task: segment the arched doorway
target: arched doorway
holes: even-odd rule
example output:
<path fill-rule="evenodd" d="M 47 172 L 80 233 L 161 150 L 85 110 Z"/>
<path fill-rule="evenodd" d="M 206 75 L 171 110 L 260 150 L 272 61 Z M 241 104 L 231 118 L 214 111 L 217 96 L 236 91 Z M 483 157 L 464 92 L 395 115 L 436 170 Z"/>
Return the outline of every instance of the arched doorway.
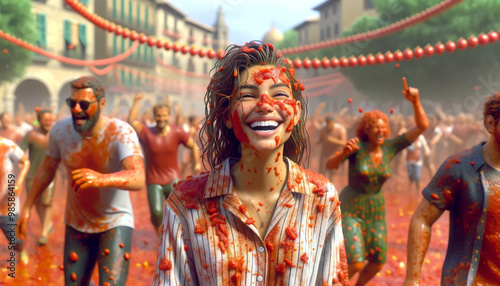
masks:
<path fill-rule="evenodd" d="M 63 118 L 70 115 L 70 111 L 69 108 L 67 108 L 65 100 L 71 96 L 71 82 L 68 82 L 63 85 L 59 91 L 59 93 L 57 99 L 57 108 L 56 112 L 60 118 Z"/>
<path fill-rule="evenodd" d="M 36 106 L 37 107 L 51 109 L 50 92 L 48 88 L 45 84 L 38 80 L 34 79 L 26 79 L 19 84 L 16 88 L 14 92 L 15 98 L 14 112 L 17 113 L 22 107 L 26 112 L 30 113 L 34 112 Z"/>

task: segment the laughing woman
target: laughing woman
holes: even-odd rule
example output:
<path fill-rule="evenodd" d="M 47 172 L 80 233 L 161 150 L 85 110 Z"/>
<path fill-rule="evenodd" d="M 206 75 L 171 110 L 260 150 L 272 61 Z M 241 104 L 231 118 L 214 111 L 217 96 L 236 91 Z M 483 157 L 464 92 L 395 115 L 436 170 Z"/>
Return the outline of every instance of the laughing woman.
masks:
<path fill-rule="evenodd" d="M 272 45 L 252 41 L 243 46 L 231 45 L 222 59 L 217 62 L 205 97 L 206 117 L 200 138 L 206 138 L 202 148 L 204 162 L 209 164 L 211 171 L 196 177 L 189 177 L 176 185 L 166 204 L 154 285 L 319 285 L 348 284 L 347 270 L 337 191 L 325 178 L 301 168 L 307 134 L 305 128 L 306 105 L 301 90 L 301 84 L 294 77 L 294 69 Z"/>
<path fill-rule="evenodd" d="M 342 212 L 342 222 L 344 234 L 346 238 L 346 247 L 349 277 L 361 271 L 356 285 L 365 285 L 376 273 L 381 270 L 386 261 L 387 249 L 387 238 L 385 214 L 385 202 L 381 189 L 383 184 L 391 175 L 390 162 L 395 154 L 407 147 L 419 137 L 427 128 L 429 124 L 426 114 L 420 103 L 418 89 L 407 87 L 405 78 L 403 94 L 413 105 L 416 126 L 405 133 L 392 139 L 386 140 L 389 135 L 389 124 L 387 116 L 382 112 L 378 110 L 366 112 L 360 121 L 356 130 L 357 138 L 353 138 L 346 143 L 342 153 L 332 155 L 327 162 L 327 169 L 337 169 L 344 159 L 349 159 L 349 171 L 348 176 L 349 184 L 342 192 L 340 197 Z"/>

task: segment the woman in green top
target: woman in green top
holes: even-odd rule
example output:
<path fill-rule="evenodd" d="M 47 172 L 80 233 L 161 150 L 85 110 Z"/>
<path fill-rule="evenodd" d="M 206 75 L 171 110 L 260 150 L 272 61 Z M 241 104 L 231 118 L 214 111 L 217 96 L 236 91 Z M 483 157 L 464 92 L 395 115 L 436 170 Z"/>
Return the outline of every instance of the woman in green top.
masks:
<path fill-rule="evenodd" d="M 391 175 L 390 162 L 394 155 L 408 146 L 422 134 L 430 124 L 420 102 L 418 89 L 407 87 L 405 79 L 403 79 L 404 87 L 403 94 L 413 105 L 416 127 L 399 136 L 392 139 L 386 140 L 389 134 L 388 118 L 384 113 L 378 110 L 366 112 L 358 124 L 356 132 L 357 138 L 350 139 L 345 145 L 342 153 L 332 155 L 327 162 L 327 169 L 337 169 L 344 159 L 349 159 L 349 184 L 340 195 L 343 228 L 350 277 L 361 271 L 356 285 L 365 285 L 376 273 L 381 270 L 386 260 L 387 248 L 387 238 L 385 214 L 385 202 L 381 190 L 382 185 Z"/>

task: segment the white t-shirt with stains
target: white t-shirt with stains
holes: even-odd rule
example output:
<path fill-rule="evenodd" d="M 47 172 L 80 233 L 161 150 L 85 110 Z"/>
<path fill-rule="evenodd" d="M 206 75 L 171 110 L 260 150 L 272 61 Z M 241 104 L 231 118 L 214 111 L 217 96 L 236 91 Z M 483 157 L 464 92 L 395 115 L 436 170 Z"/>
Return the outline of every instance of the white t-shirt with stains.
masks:
<path fill-rule="evenodd" d="M 68 173 L 69 181 L 67 188 L 67 200 L 65 216 L 65 223 L 78 231 L 88 233 L 99 233 L 120 226 L 134 227 L 133 211 L 128 191 L 110 187 L 102 188 L 89 188 L 76 192 L 71 185 L 71 172 L 76 169 L 87 168 L 105 174 L 118 172 L 123 170 L 121 162 L 127 157 L 135 155 L 143 157 L 137 135 L 131 126 L 125 122 L 115 118 L 103 117 L 106 121 L 100 133 L 92 137 L 83 137 L 74 129 L 72 118 L 68 117 L 59 121 L 51 130 L 49 137 L 49 145 L 47 151 L 47 155 L 53 158 L 61 159 L 61 163 L 65 166 Z"/>
<path fill-rule="evenodd" d="M 10 140 L 0 136 L 0 161 L 2 164 L 0 167 L 0 216 L 7 216 L 8 214 L 9 202 L 11 203 L 10 207 L 13 209 L 13 213 L 19 213 L 21 205 L 20 204 L 20 199 L 17 195 L 17 191 L 15 191 L 16 195 L 14 197 L 15 201 L 9 200 L 9 174 L 13 174 L 15 178 L 10 178 L 12 186 L 17 185 L 17 181 L 18 177 L 14 172 L 14 167 L 22 158 L 24 153 L 17 144 Z M 12 205 L 13 202 L 16 205 Z"/>

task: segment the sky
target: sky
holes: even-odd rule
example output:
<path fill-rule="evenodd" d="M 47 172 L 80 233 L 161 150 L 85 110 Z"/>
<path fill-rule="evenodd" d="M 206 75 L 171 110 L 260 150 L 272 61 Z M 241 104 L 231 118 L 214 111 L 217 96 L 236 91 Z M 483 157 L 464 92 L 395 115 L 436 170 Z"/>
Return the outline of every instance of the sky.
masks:
<path fill-rule="evenodd" d="M 215 23 L 218 7 L 222 7 L 225 15 L 225 19 L 229 30 L 229 42 L 240 44 L 253 40 L 261 40 L 267 31 L 273 26 L 283 33 L 307 19 L 319 16 L 318 12 L 312 9 L 314 7 L 326 1 L 327 0 L 222 0 L 168 0 L 170 3 L 183 12 L 190 18 L 201 23 L 211 26 Z"/>

